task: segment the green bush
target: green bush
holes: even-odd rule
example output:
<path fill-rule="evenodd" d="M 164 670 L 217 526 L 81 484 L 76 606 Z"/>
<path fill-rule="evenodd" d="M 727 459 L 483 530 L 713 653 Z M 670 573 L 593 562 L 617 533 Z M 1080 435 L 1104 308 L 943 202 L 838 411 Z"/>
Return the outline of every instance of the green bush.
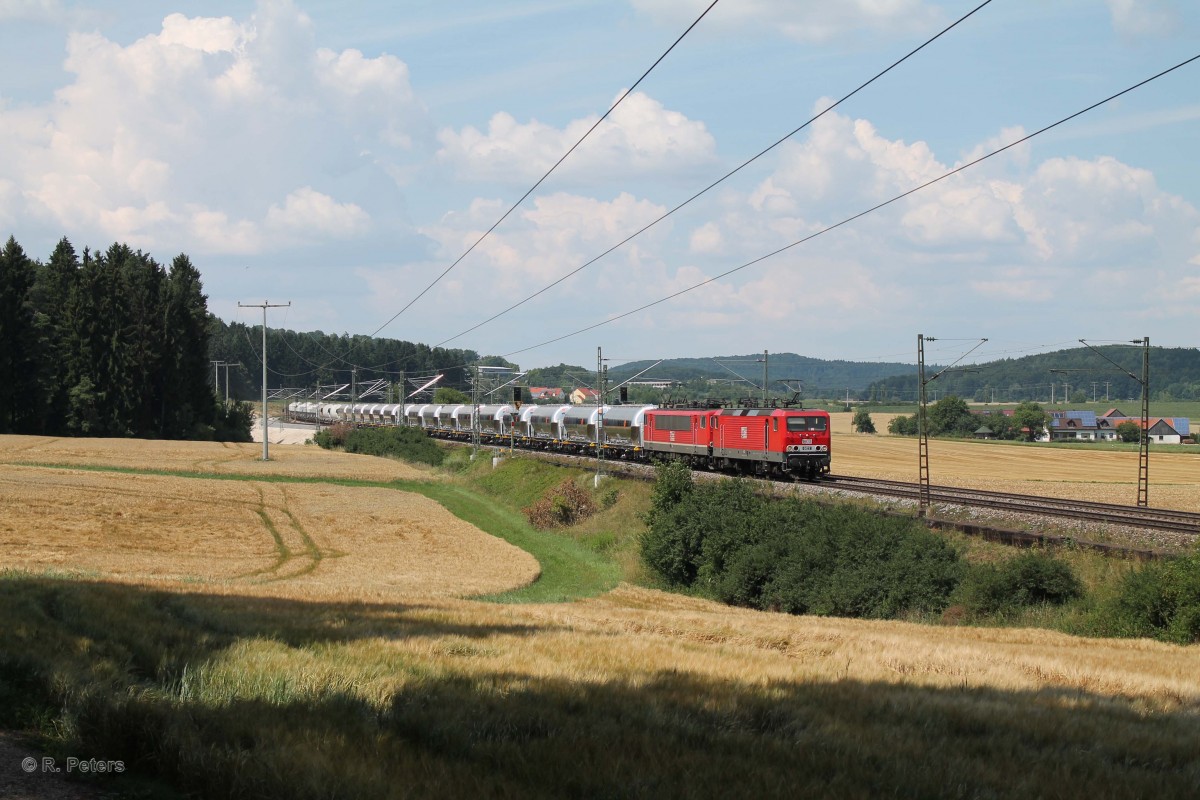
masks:
<path fill-rule="evenodd" d="M 1200 549 L 1188 555 L 1170 562 L 1151 564 L 1130 573 L 1124 580 L 1116 597 L 1101 606 L 1094 621 L 1095 632 L 1104 635 L 1132 637 L 1151 637 L 1180 644 L 1200 643 Z"/>
<path fill-rule="evenodd" d="M 661 466 L 641 546 L 642 561 L 666 586 L 688 589 L 730 604 L 791 612 L 885 618 L 909 612 L 943 610 L 964 569 L 957 553 L 940 537 L 911 520 L 887 517 L 851 506 L 826 507 L 795 497 L 776 502 L 756 496 L 748 483 L 734 480 L 696 486 L 682 465 Z"/>
<path fill-rule="evenodd" d="M 446 454 L 422 429 L 407 427 L 356 428 L 339 423 L 318 433 L 313 437 L 317 444 L 327 449 L 340 446 L 347 452 L 386 457 L 394 457 L 408 461 L 436 466 L 441 464 Z"/>
<path fill-rule="evenodd" d="M 968 572 L 954 598 L 971 612 L 977 614 L 993 614 L 1011 612 L 1025 607 L 1043 604 L 1061 604 L 1082 596 L 1082 586 L 1068 564 L 1042 551 L 1031 551 L 997 565 L 985 564 L 974 566 Z"/>

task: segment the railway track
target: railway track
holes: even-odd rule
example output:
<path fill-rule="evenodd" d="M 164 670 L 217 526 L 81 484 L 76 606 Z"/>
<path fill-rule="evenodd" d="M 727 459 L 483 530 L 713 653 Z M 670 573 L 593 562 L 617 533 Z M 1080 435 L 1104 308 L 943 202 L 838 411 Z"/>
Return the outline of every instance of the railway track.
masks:
<path fill-rule="evenodd" d="M 961 505 L 1011 513 L 1068 518 L 1101 524 L 1162 531 L 1192 537 L 1200 536 L 1200 513 L 1091 502 L 1041 496 L 1016 494 L 943 486 L 930 486 L 930 499 L 932 503 Z M 919 483 L 847 476 L 828 476 L 814 483 L 780 483 L 780 487 L 795 486 L 812 486 L 819 489 L 833 489 L 871 495 L 918 501 Z M 653 479 L 652 466 L 622 460 L 605 460 L 604 471 L 644 479 Z M 561 463 L 590 467 L 595 464 L 595 457 L 538 451 L 521 450 Z M 718 473 L 701 472 L 697 474 L 722 475 Z"/>
<path fill-rule="evenodd" d="M 930 486 L 930 502 L 966 505 L 1008 512 L 1065 517 L 1101 523 L 1200 535 L 1200 514 L 1189 512 L 1028 495 L 1015 494 L 942 486 Z M 862 493 L 895 497 L 918 501 L 919 485 L 915 483 L 848 476 L 829 476 L 827 482 L 839 488 Z"/>

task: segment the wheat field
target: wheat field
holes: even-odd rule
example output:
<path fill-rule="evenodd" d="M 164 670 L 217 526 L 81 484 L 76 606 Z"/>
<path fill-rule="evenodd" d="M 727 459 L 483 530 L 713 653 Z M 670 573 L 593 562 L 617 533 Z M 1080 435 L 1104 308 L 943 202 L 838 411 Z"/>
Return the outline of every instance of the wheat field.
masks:
<path fill-rule="evenodd" d="M 1032 447 L 1006 443 L 929 440 L 930 480 L 934 484 L 1133 505 L 1137 501 L 1138 455 L 1137 451 L 1112 451 L 1081 444 L 1073 448 Z M 833 413 L 831 419 L 834 473 L 893 480 L 916 481 L 918 472 L 917 439 L 883 434 L 863 435 L 850 432 L 850 413 Z M 1193 451 L 1157 451 L 1151 446 L 1149 472 L 1149 497 L 1151 505 L 1170 509 L 1200 511 L 1200 447 Z M 877 430 L 884 431 L 892 415 L 873 415 Z"/>
<path fill-rule="evenodd" d="M 0 464 L 0 568 L 37 571 L 147 585 L 182 587 L 214 593 L 329 600 L 396 602 L 413 597 L 469 596 L 512 590 L 536 580 L 539 570 L 534 557 L 461 521 L 424 496 L 381 488 L 199 479 Z M 363 474 L 362 464 L 357 459 L 347 462 L 349 473 Z M 113 460 L 123 463 L 126 450 Z"/>
<path fill-rule="evenodd" d="M 245 449 L 186 443 L 71 442 L 0 436 L 0 584 L 4 646 L 81 683 L 68 694 L 78 719 L 94 723 L 92 751 L 112 753 L 109 737 L 162 754 L 212 796 L 725 796 L 739 789 L 765 794 L 934 796 L 957 790 L 990 796 L 1111 790 L 1112 796 L 1171 796 L 1200 777 L 1193 758 L 1200 706 L 1200 645 L 1182 647 L 1144 640 L 1097 640 L 1032 629 L 1002 629 L 792 616 L 746 610 L 625 584 L 598 597 L 554 604 L 499 604 L 470 598 L 526 584 L 539 574 L 533 557 L 455 518 L 426 498 L 385 487 L 103 471 L 117 467 L 349 477 L 427 474 L 383 459 L 279 448 L 277 462 L 253 465 Z M 108 698 L 92 687 L 98 674 L 138 681 Z M 843 434 L 837 438 L 844 459 L 860 440 L 875 448 L 890 441 Z M 930 766 L 931 749 L 949 756 Z"/>
<path fill-rule="evenodd" d="M 503 591 L 535 580 L 539 569 L 533 557 L 453 517 L 427 498 L 386 488 L 208 479 L 21 466 L 17 460 L 123 467 L 138 464 L 166 469 L 252 471 L 354 478 L 424 474 L 390 460 L 304 449 L 277 448 L 278 461 L 254 464 L 247 449 L 199 443 L 39 440 L 34 437 L 0 437 L 0 530 L 0 568 L 64 574 L 212 593 L 363 602 L 429 601 Z M 1200 701 L 1200 685 L 1191 674 L 1199 651 L 1144 642 L 1078 641 L 1041 631 L 988 631 L 789 617 L 743 611 L 627 586 L 604 598 L 561 606 L 504 608 L 467 602 L 441 606 L 437 612 L 459 618 L 508 616 L 545 632 L 504 656 L 532 672 L 588 670 L 584 663 L 637 670 L 687 663 L 707 673 L 757 680 L 809 674 L 843 674 L 860 679 L 1015 686 L 1101 687 L 1178 702 Z M 1007 473 L 1033 475 L 1030 457 L 1077 465 L 1078 452 L 1017 449 L 1011 466 L 993 455 L 1000 448 L 934 443 L 934 464 L 961 462 L 966 478 L 994 485 Z M 913 447 L 907 440 L 840 434 L 837 458 L 860 474 L 894 475 Z M 664 660 L 634 666 L 628 655 L 648 648 Z M 597 636 L 613 651 L 611 658 L 583 644 Z M 1031 484 L 1065 472 L 1045 464 Z M 1127 454 L 1113 460 L 1114 482 Z M 1062 660 L 1060 650 L 1089 656 Z M 1016 650 L 1024 651 L 1017 668 L 1010 669 Z M 575 668 L 566 654 L 580 652 Z"/>

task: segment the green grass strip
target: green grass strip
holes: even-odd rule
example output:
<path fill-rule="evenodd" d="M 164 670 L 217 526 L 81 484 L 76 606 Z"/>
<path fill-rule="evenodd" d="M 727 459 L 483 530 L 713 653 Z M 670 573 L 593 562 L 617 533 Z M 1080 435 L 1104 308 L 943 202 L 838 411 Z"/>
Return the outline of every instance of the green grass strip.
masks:
<path fill-rule="evenodd" d="M 421 494 L 438 503 L 455 516 L 527 552 L 538 560 L 541 576 L 530 585 L 499 594 L 478 596 L 472 599 L 501 603 L 545 603 L 568 602 L 601 594 L 614 588 L 620 580 L 620 568 L 614 561 L 581 545 L 571 538 L 531 528 L 521 514 L 501 507 L 495 501 L 464 487 L 449 483 L 413 481 L 374 481 L 319 477 L 214 473 L 90 465 L 35 463 L 11 463 L 18 466 L 200 479 L 299 484 L 326 484 L 357 488 L 382 488 Z"/>
<path fill-rule="evenodd" d="M 619 565 L 568 537 L 532 529 L 521 514 L 507 509 L 465 487 L 448 483 L 397 482 L 396 487 L 421 494 L 437 502 L 457 517 L 534 555 L 542 571 L 539 579 L 526 587 L 494 595 L 481 596 L 474 599 L 504 603 L 565 602 L 597 595 L 615 588 L 620 578 Z"/>

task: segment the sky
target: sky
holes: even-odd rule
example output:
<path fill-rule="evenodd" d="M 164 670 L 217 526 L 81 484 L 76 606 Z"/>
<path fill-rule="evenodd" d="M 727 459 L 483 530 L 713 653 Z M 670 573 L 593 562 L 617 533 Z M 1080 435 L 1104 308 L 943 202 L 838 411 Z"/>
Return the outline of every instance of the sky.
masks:
<path fill-rule="evenodd" d="M 391 337 L 505 356 L 523 367 L 595 363 L 598 347 L 613 361 L 775 352 L 858 361 L 916 361 L 916 334 L 934 337 L 925 358 L 946 364 L 988 338 L 968 359 L 978 361 L 1146 336 L 1157 346 L 1195 347 L 1200 290 L 1200 60 L 980 164 L 844 225 L 837 224 L 1200 53 L 1200 4 L 1190 0 L 994 0 L 935 42 L 726 181 L 555 287 L 546 289 L 776 142 L 977 5 L 980 0 L 721 0 L 539 187 L 435 284 L 696 20 L 712 0 L 409 0 L 405 3 L 274 0 L 193 3 L 0 0 L 0 231 L 43 260 L 64 235 L 79 251 L 124 242 L 166 263 L 183 251 L 201 272 L 211 311 L 228 322 L 260 323 L 261 312 L 238 303 L 292 303 L 270 311 L 269 327 Z M 743 269 L 645 310 L 595 326 L 744 265 Z M 523 305 L 472 331 L 476 325 L 545 289 Z"/>

